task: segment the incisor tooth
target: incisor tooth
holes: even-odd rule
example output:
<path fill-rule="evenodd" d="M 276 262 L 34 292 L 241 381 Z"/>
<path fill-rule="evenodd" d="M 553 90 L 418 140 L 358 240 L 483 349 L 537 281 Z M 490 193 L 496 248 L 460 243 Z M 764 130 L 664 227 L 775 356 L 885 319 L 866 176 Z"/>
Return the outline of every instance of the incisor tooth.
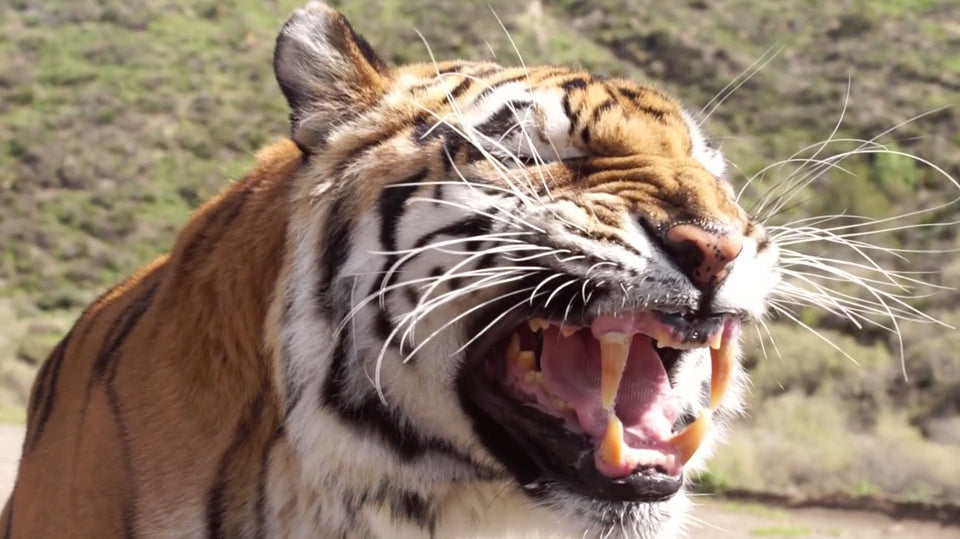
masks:
<path fill-rule="evenodd" d="M 721 328 L 711 339 L 709 345 L 710 349 L 717 349 L 721 347 L 723 335 L 723 331 Z"/>
<path fill-rule="evenodd" d="M 550 327 L 550 323 L 544 319 L 540 318 L 534 318 L 529 320 L 528 324 L 531 330 L 536 333 L 536 332 L 544 330 Z"/>
<path fill-rule="evenodd" d="M 560 330 L 561 335 L 566 338 L 570 337 L 572 335 L 581 329 L 579 326 L 571 325 L 563 325 Z"/>
<path fill-rule="evenodd" d="M 686 464 L 695 453 L 700 446 L 708 429 L 712 419 L 712 411 L 706 408 L 695 421 L 687 426 L 683 431 L 673 436 L 668 442 L 673 447 L 677 450 L 681 464 Z"/>
<path fill-rule="evenodd" d="M 710 409 L 716 411 L 724 395 L 730 380 L 733 371 L 735 360 L 735 352 L 729 338 L 727 341 L 723 342 L 716 348 L 711 348 L 710 352 L 711 358 L 711 377 L 710 400 Z"/>
<path fill-rule="evenodd" d="M 523 371 L 531 371 L 535 369 L 536 361 L 535 353 L 531 351 L 522 351 L 517 354 L 515 361 L 518 367 Z"/>
<path fill-rule="evenodd" d="M 544 387 L 544 382 L 543 375 L 541 371 L 532 370 L 526 372 L 524 376 L 524 381 L 530 384 L 535 384 Z"/>
<path fill-rule="evenodd" d="M 601 357 L 601 398 L 603 409 L 612 410 L 620 384 L 630 350 L 631 337 L 622 333 L 611 332 L 603 335 L 599 338 Z"/>
<path fill-rule="evenodd" d="M 597 451 L 600 458 L 607 463 L 613 466 L 619 466 L 622 462 L 624 458 L 625 448 L 623 437 L 623 426 L 621 422 L 615 415 L 611 415 L 608 420 L 608 424 L 605 434 Z"/>

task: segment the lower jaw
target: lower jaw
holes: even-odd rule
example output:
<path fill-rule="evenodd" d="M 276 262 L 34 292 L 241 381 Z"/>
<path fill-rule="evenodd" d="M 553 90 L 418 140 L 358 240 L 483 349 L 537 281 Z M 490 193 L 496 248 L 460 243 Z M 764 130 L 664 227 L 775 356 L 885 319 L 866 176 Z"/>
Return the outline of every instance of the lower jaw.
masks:
<path fill-rule="evenodd" d="M 592 499 L 614 502 L 656 502 L 668 499 L 679 491 L 683 482 L 683 475 L 669 475 L 656 469 L 645 469 L 620 478 L 612 478 L 599 472 L 595 465 L 595 446 L 587 437 L 563 428 L 560 420 L 528 407 L 518 410 L 522 405 L 513 400 L 502 388 L 488 380 L 479 369 L 473 368 L 461 373 L 459 384 L 461 405 L 474 422 L 474 428 L 483 444 L 495 455 L 528 493 L 535 495 L 547 488 L 557 488 Z"/>

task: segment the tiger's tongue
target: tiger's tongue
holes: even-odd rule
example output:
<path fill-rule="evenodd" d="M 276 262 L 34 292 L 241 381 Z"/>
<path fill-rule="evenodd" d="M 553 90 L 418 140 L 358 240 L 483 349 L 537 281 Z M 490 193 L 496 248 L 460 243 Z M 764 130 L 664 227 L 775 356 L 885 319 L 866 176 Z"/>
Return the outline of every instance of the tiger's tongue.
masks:
<path fill-rule="evenodd" d="M 679 411 L 664 366 L 649 337 L 638 334 L 632 337 L 625 365 L 609 358 L 618 354 L 606 350 L 607 362 L 602 361 L 601 346 L 611 346 L 581 332 L 565 337 L 556 326 L 544 330 L 540 360 L 545 384 L 552 395 L 564 401 L 576 415 L 582 429 L 600 446 L 605 444 L 604 451 L 617 454 L 616 463 L 605 462 L 612 459 L 597 458 L 598 470 L 612 477 L 627 475 L 639 466 L 660 466 L 669 473 L 678 471 L 680 464 L 675 457 L 676 451 L 667 443 Z M 610 384 L 608 371 L 606 384 L 601 383 L 603 367 L 609 370 L 623 368 L 618 387 Z M 603 398 L 603 384 L 607 387 L 607 399 Z M 616 399 L 611 399 L 612 388 L 616 388 Z M 615 416 L 608 411 L 612 403 Z"/>

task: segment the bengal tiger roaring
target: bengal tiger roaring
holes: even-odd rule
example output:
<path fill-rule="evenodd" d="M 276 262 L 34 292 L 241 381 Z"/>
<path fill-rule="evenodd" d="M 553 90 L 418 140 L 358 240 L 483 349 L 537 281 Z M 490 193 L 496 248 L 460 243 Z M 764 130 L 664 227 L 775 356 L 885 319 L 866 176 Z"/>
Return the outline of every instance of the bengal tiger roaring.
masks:
<path fill-rule="evenodd" d="M 700 468 L 739 403 L 745 377 L 738 363 L 740 326 L 761 317 L 780 278 L 778 249 L 763 227 L 737 204 L 720 155 L 677 101 L 653 87 L 559 67 L 510 67 L 460 61 L 388 67 L 338 12 L 315 1 L 292 15 L 277 38 L 274 72 L 290 107 L 291 136 L 261 150 L 252 171 L 199 209 L 180 234 L 170 254 L 152 262 L 92 303 L 42 367 L 30 397 L 27 433 L 18 478 L 0 523 L 6 537 L 316 537 L 328 538 L 474 537 L 671 537 L 682 533 L 689 473 Z"/>

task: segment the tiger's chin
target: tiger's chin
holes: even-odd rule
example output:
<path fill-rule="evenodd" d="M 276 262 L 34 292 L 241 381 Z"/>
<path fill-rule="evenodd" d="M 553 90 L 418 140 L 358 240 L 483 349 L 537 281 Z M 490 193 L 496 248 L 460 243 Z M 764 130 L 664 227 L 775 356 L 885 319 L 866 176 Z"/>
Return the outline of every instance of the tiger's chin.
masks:
<path fill-rule="evenodd" d="M 537 504 L 577 516 L 583 534 L 589 528 L 663 531 L 671 519 L 679 517 L 687 503 L 682 492 L 685 470 L 707 438 L 716 438 L 718 427 L 710 425 L 735 371 L 740 318 L 729 314 L 697 315 L 644 310 L 594 315 L 578 321 L 541 312 L 493 324 L 494 328 L 470 348 L 457 382 L 462 405 L 483 445 L 507 470 L 521 491 Z M 696 393 L 675 387 L 681 370 L 698 381 Z"/>

